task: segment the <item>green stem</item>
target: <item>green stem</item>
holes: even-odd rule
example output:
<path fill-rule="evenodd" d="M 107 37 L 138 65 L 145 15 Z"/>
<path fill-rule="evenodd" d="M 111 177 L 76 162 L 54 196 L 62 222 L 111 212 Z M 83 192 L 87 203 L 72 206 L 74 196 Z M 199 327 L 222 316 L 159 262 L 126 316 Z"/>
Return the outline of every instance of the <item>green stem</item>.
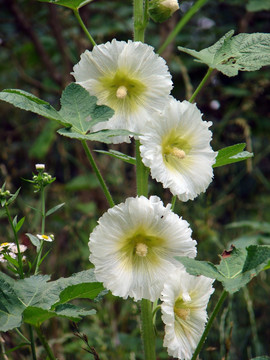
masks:
<path fill-rule="evenodd" d="M 155 347 L 155 336 L 153 324 L 152 309 L 152 304 L 149 300 L 145 299 L 141 299 L 141 329 L 143 344 L 144 352 L 144 356 L 145 360 L 155 360 L 156 358 Z"/>
<path fill-rule="evenodd" d="M 15 241 L 17 248 L 17 254 L 19 267 L 18 270 L 21 279 L 25 278 L 24 277 L 23 268 L 22 259 L 22 255 L 21 255 L 19 243 L 17 233 L 15 228 L 13 224 L 12 218 L 11 218 L 9 210 L 7 205 L 5 205 L 5 208 L 8 219 L 13 231 Z"/>
<path fill-rule="evenodd" d="M 87 145 L 86 140 L 81 140 L 81 142 L 86 154 L 89 161 L 99 181 L 103 191 L 110 206 L 111 207 L 113 207 L 115 204 L 110 193 L 108 188 L 98 168 L 90 151 Z"/>
<path fill-rule="evenodd" d="M 171 203 L 171 210 L 174 211 L 175 206 L 177 198 L 177 197 L 175 194 L 172 198 Z"/>
<path fill-rule="evenodd" d="M 45 198 L 45 189 L 43 185 L 42 184 L 40 189 L 41 195 L 41 214 L 42 218 L 41 225 L 41 235 L 44 235 L 45 233 L 45 223 L 46 217 Z M 39 263 L 41 258 L 43 247 L 44 242 L 45 241 L 41 240 L 40 248 L 38 253 L 36 267 L 34 274 L 35 276 L 38 272 L 39 268 Z"/>
<path fill-rule="evenodd" d="M 139 41 L 144 42 L 144 33 L 146 25 L 147 22 L 146 17 L 144 10 L 144 0 L 134 0 L 133 6 L 134 24 L 134 41 Z"/>
<path fill-rule="evenodd" d="M 193 94 L 189 100 L 190 103 L 192 103 L 196 97 L 197 95 L 203 87 L 210 76 L 213 70 L 212 68 L 208 68 L 208 70 L 206 74 L 202 80 Z"/>
<path fill-rule="evenodd" d="M 158 54 L 162 54 L 162 53 L 166 48 L 173 40 L 178 34 L 186 24 L 191 18 L 208 0 L 198 0 L 184 15 L 180 20 L 176 26 L 169 35 L 158 51 Z"/>
<path fill-rule="evenodd" d="M 77 19 L 81 27 L 89 40 L 94 47 L 96 44 L 96 43 L 90 34 L 83 21 L 79 13 L 79 10 L 78 9 L 74 9 L 73 11 L 75 16 Z"/>
<path fill-rule="evenodd" d="M 32 355 L 33 360 L 37 360 L 36 354 L 35 343 L 33 332 L 33 329 L 31 325 L 29 325 L 30 340 Z"/>
<path fill-rule="evenodd" d="M 31 345 L 31 343 L 21 332 L 18 328 L 15 328 L 15 330 L 20 337 L 28 344 Z"/>
<path fill-rule="evenodd" d="M 218 313 L 224 301 L 228 294 L 224 289 L 212 313 L 210 318 L 209 319 L 205 329 L 203 333 L 195 351 L 192 356 L 191 360 L 196 360 L 199 354 L 207 336 L 209 332 L 214 320 Z"/>
<path fill-rule="evenodd" d="M 141 158 L 140 151 L 139 146 L 140 148 L 140 144 L 139 140 L 136 140 L 136 173 L 137 191 L 137 195 L 139 196 L 144 195 L 146 198 L 148 195 L 148 181 L 149 169 L 146 167 L 144 165 Z"/>
<path fill-rule="evenodd" d="M 45 337 L 41 331 L 40 327 L 37 326 L 36 329 L 36 331 L 41 342 L 43 346 L 47 353 L 49 359 L 52 360 L 56 360 L 56 358 L 55 358 L 51 349 L 49 346 L 49 345 Z"/>

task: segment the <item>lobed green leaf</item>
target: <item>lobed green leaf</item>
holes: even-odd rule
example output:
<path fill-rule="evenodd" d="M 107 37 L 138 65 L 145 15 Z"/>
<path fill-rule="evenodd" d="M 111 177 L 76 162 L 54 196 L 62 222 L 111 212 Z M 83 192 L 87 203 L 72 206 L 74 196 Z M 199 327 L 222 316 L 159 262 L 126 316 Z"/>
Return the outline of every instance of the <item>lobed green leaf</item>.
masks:
<path fill-rule="evenodd" d="M 234 32 L 232 29 L 213 45 L 198 52 L 194 50 L 182 47 L 178 47 L 179 50 L 189 54 L 196 58 L 200 62 L 205 63 L 209 68 L 216 69 L 229 77 L 238 75 L 238 71 L 255 71 L 266 65 L 270 65 L 270 34 L 262 33 L 257 33 L 249 34 L 243 33 L 233 36 Z"/>
<path fill-rule="evenodd" d="M 204 261 L 200 261 L 186 257 L 176 257 L 186 268 L 187 272 L 193 275 L 201 275 L 218 280 L 222 283 L 226 291 L 233 293 L 237 291 L 244 286 L 261 271 L 268 268 L 270 260 L 270 246 L 252 245 L 245 248 L 237 248 L 233 247 L 229 252 L 224 251 L 219 265 L 215 265 L 209 262 Z"/>
<path fill-rule="evenodd" d="M 67 7 L 73 10 L 77 10 L 94 0 L 38 0 L 41 2 L 45 2 L 60 5 L 66 7 Z"/>
<path fill-rule="evenodd" d="M 97 141 L 107 143 L 111 143 L 112 138 L 118 136 L 126 136 L 133 135 L 135 134 L 127 130 L 118 129 L 116 130 L 107 130 L 107 129 L 87 134 L 83 134 L 73 131 L 72 129 L 62 128 L 57 131 L 59 134 L 67 137 L 76 139 L 80 140 L 84 140 Z"/>

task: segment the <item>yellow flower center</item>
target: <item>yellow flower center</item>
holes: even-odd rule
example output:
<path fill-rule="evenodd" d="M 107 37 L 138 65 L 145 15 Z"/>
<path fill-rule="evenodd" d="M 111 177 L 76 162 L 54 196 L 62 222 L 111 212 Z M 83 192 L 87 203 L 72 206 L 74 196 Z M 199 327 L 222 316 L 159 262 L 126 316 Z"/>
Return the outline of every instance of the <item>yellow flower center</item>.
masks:
<path fill-rule="evenodd" d="M 174 156 L 179 159 L 183 159 L 187 156 L 186 155 L 185 151 L 176 147 L 172 147 L 171 152 L 170 150 L 170 155 Z"/>
<path fill-rule="evenodd" d="M 191 149 L 190 140 L 185 137 L 184 139 L 177 129 L 173 129 L 167 134 L 166 134 L 162 140 L 162 152 L 163 158 L 165 165 L 172 169 L 176 169 L 180 164 L 184 164 L 188 161 L 188 155 Z"/>
<path fill-rule="evenodd" d="M 8 246 L 10 244 L 8 242 L 4 242 L 3 244 L 2 242 L 0 246 Z"/>
<path fill-rule="evenodd" d="M 135 249 L 136 247 L 136 253 L 138 256 L 145 257 L 147 255 L 148 249 L 147 245 L 143 243 L 137 243 Z"/>
<path fill-rule="evenodd" d="M 116 93 L 116 97 L 120 99 L 123 99 L 127 96 L 128 92 L 127 88 L 125 86 L 121 86 L 117 89 Z"/>
<path fill-rule="evenodd" d="M 44 240 L 48 240 L 50 238 L 48 236 L 44 235 L 42 235 L 42 237 Z"/>

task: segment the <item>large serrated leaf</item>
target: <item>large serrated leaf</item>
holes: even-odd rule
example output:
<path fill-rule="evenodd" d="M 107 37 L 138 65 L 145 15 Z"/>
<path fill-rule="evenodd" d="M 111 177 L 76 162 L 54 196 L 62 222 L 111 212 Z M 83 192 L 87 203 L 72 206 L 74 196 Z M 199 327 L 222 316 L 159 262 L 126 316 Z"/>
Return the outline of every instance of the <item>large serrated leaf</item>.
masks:
<path fill-rule="evenodd" d="M 56 313 L 59 311 L 58 305 L 79 297 L 93 299 L 104 289 L 101 283 L 97 282 L 94 276 L 93 269 L 80 272 L 68 278 L 61 278 L 55 281 L 49 281 L 49 276 L 44 276 L 40 275 L 18 280 L 15 280 L 0 272 L 0 331 L 7 331 L 20 326 L 22 321 L 22 316 L 26 314 L 33 316 L 31 308 L 39 308 L 46 318 L 51 315 L 57 316 L 49 312 Z"/>
<path fill-rule="evenodd" d="M 78 321 L 84 316 L 93 315 L 97 312 L 93 309 L 89 310 L 86 310 L 74 305 L 68 304 L 64 304 L 56 307 L 55 310 L 46 310 L 35 307 L 27 307 L 23 313 L 23 320 L 24 322 L 35 326 L 39 326 L 41 324 L 45 321 L 53 317 L 60 317 L 67 318 L 72 321 Z"/>
<path fill-rule="evenodd" d="M 218 280 L 223 284 L 225 290 L 231 293 L 234 293 L 244 286 L 261 271 L 267 267 L 270 259 L 270 246 L 251 245 L 246 248 L 237 248 L 233 247 L 229 252 L 224 253 L 219 265 L 215 265 L 210 262 L 200 261 L 186 257 L 176 257 L 186 268 L 187 272 L 193 275 L 201 275 Z"/>
<path fill-rule="evenodd" d="M 189 54 L 198 59 L 197 61 L 204 63 L 209 66 L 209 68 L 220 70 L 225 75 L 230 77 L 238 75 L 238 71 L 254 71 L 259 69 L 263 66 L 270 65 L 270 34 L 260 33 L 247 34 L 242 33 L 233 37 L 234 31 L 231 30 L 217 42 L 208 48 L 198 51 L 182 47 L 178 47 L 179 50 Z"/>
<path fill-rule="evenodd" d="M 83 134 L 73 131 L 72 129 L 62 128 L 57 131 L 59 134 L 67 137 L 76 139 L 81 140 L 86 140 L 102 142 L 106 143 L 110 143 L 112 142 L 112 138 L 118 136 L 126 136 L 137 135 L 132 132 L 125 130 L 120 129 L 112 130 L 107 129 L 87 134 Z"/>
<path fill-rule="evenodd" d="M 237 162 L 245 160 L 249 158 L 253 157 L 253 153 L 249 153 L 248 151 L 243 151 L 246 145 L 245 143 L 239 143 L 241 144 L 236 144 L 219 150 L 217 155 L 215 165 L 214 163 L 213 168 L 218 167 Z"/>
<path fill-rule="evenodd" d="M 45 2 L 60 5 L 66 7 L 67 7 L 73 10 L 77 10 L 84 6 L 85 5 L 89 3 L 94 0 L 38 0 L 41 2 Z"/>
<path fill-rule="evenodd" d="M 100 106 L 96 104 L 97 100 L 96 96 L 91 96 L 88 91 L 79 85 L 75 83 L 70 83 L 65 89 L 62 94 L 61 101 L 62 106 L 59 113 L 68 123 L 72 125 L 71 132 L 77 132 L 81 134 L 85 134 L 97 123 L 102 121 L 106 121 L 113 116 L 114 112 L 112 109 L 104 105 Z"/>
<path fill-rule="evenodd" d="M 29 111 L 47 118 L 56 121 L 62 125 L 69 126 L 69 125 L 61 116 L 48 102 L 44 101 L 29 93 L 22 90 L 14 89 L 4 89 L 0 94 L 0 99 L 13 105 L 19 108 L 24 110 Z"/>

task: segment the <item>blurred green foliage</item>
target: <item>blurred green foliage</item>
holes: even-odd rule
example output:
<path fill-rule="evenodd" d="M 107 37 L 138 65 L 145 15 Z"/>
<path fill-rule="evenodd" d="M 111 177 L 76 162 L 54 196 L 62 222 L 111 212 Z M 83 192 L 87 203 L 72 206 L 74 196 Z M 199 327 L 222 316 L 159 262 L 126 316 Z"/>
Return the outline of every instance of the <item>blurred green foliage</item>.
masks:
<path fill-rule="evenodd" d="M 215 72 L 196 100 L 198 106 L 204 114 L 204 120 L 212 121 L 213 140 L 212 145 L 215 150 L 238 143 L 245 142 L 249 151 L 254 153 L 254 158 L 248 161 L 214 169 L 215 177 L 207 192 L 190 203 L 176 203 L 176 212 L 191 224 L 194 239 L 198 240 L 198 259 L 218 262 L 218 255 L 236 241 L 269 244 L 269 234 L 260 223 L 270 223 L 270 149 L 269 136 L 270 132 L 269 111 L 270 89 L 270 67 L 254 72 L 242 73 L 232 79 Z M 1 103 L 0 162 L 0 185 L 6 180 L 6 188 L 13 192 L 22 185 L 21 194 L 10 209 L 13 215 L 26 216 L 25 222 L 20 233 L 22 244 L 30 245 L 25 233 L 29 232 L 34 234 L 40 231 L 40 215 L 31 209 L 40 207 L 38 195 L 34 195 L 31 185 L 21 179 L 30 178 L 36 162 L 44 162 L 48 171 L 57 178 L 47 193 L 47 209 L 65 201 L 65 207 L 47 219 L 46 231 L 56 236 L 51 253 L 41 268 L 43 273 L 52 273 L 54 279 L 90 268 L 88 244 L 89 234 L 95 226 L 98 219 L 108 207 L 107 203 L 89 166 L 80 142 L 57 136 L 55 124 L 35 115 L 16 109 L 6 103 Z M 73 80 L 70 72 L 84 50 L 91 47 L 78 25 L 70 9 L 32 0 L 3 0 L 0 16 L 1 25 L 0 32 L 1 51 L 0 56 L 1 88 L 20 88 L 50 102 L 58 111 L 60 94 L 67 84 Z M 190 56 L 179 52 L 176 46 L 182 46 L 199 51 L 211 45 L 228 31 L 234 29 L 236 33 L 270 32 L 270 20 L 269 1 L 237 0 L 218 1 L 210 0 L 191 20 L 163 54 L 172 72 L 174 84 L 173 94 L 178 100 L 188 99 L 207 71 L 204 65 L 194 62 Z M 269 353 L 269 273 L 263 272 L 246 288 L 247 292 L 241 291 L 230 298 L 214 326 L 201 355 L 202 359 L 247 359 Z M 90 344 L 95 347 L 101 359 L 142 359 L 138 320 L 139 314 L 138 305 L 130 300 L 124 301 L 107 294 L 100 303 L 94 303 L 98 315 L 79 322 L 79 330 L 87 335 Z M 96 0 L 79 10 L 96 43 L 102 43 L 112 39 L 125 40 L 132 38 L 132 2 L 123 0 Z M 95 153 L 95 157 L 117 203 L 136 194 L 135 174 L 132 166 L 105 154 Z M 73 335 L 71 325 L 66 321 L 54 319 L 44 327 L 58 359 L 91 359 L 91 355 L 82 349 L 83 342 Z M 146 42 L 158 49 L 182 15 L 191 5 L 193 1 L 182 1 L 178 12 L 169 20 L 162 24 L 149 23 L 146 33 Z M 90 143 L 91 149 L 107 151 L 111 149 L 133 156 L 133 146 L 126 144 L 108 146 L 97 143 Z M 167 352 L 162 346 L 162 325 L 159 312 L 157 318 L 158 348 L 158 359 L 167 359 Z M 171 201 L 171 193 L 152 181 L 149 193 L 159 195 L 166 203 Z M 0 242 L 8 241 L 12 235 L 6 219 L 0 212 L 1 227 Z M 21 341 L 14 333 L 1 334 L 7 350 L 15 346 Z M 30 356 L 26 348 L 14 352 L 8 356 L 15 360 L 29 360 Z M 243 226 L 227 226 L 231 223 L 240 221 L 255 222 L 259 224 L 256 228 Z M 209 312 L 219 296 L 214 293 Z M 38 359 L 45 359 L 44 353 L 38 348 Z"/>

